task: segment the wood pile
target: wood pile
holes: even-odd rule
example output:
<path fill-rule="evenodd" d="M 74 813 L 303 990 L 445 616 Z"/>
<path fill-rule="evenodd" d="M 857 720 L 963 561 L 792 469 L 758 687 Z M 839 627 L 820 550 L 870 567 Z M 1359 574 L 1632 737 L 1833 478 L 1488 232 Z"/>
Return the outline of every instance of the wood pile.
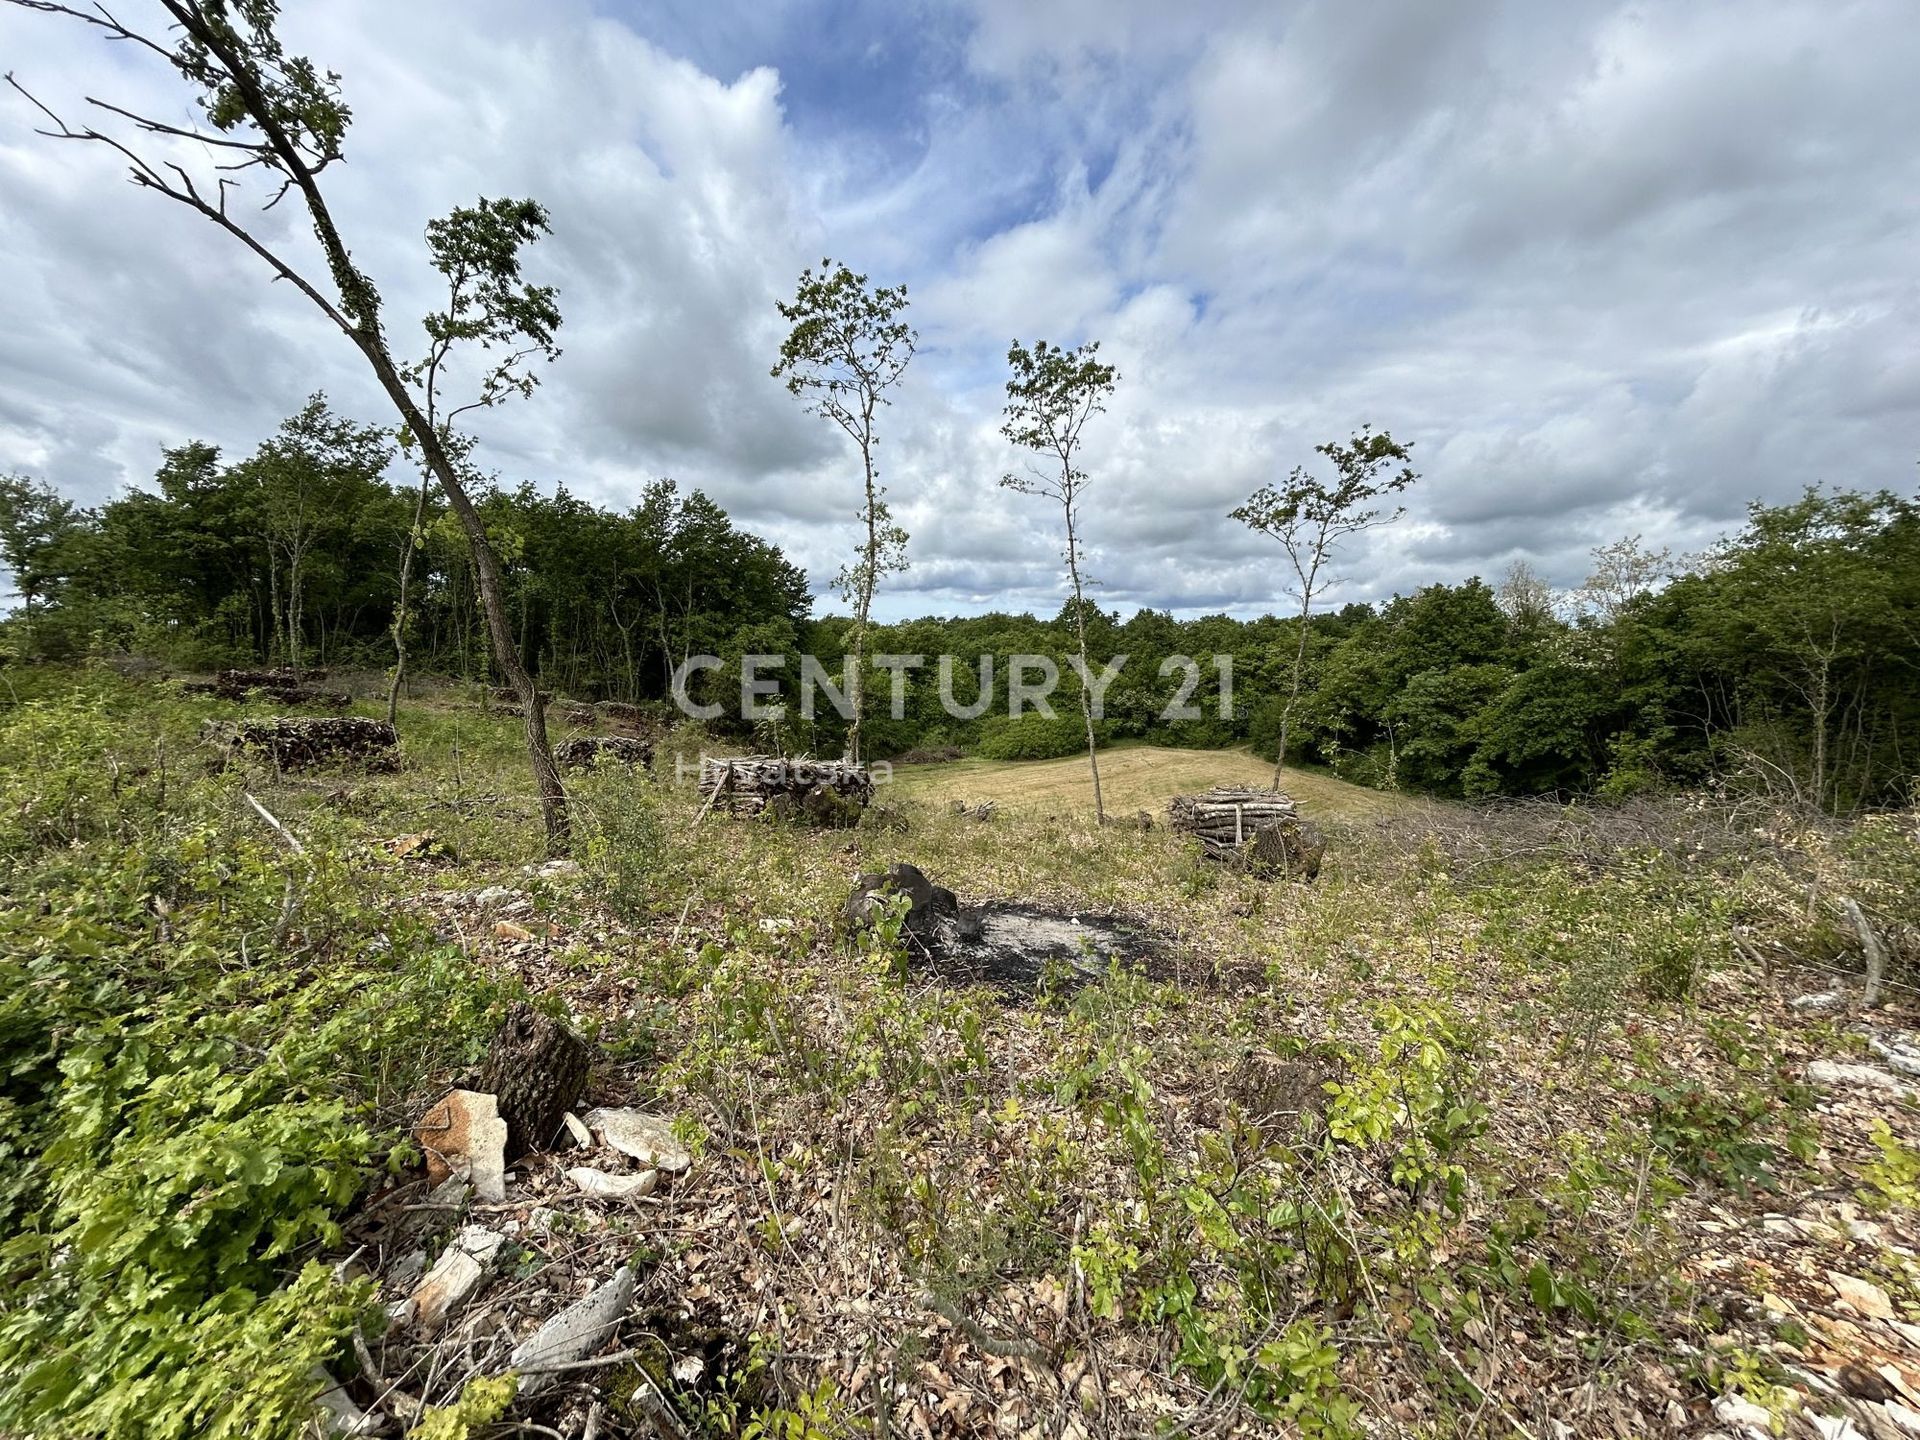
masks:
<path fill-rule="evenodd" d="M 670 715 L 657 705 L 651 707 L 641 704 L 617 701 L 600 701 L 593 707 L 600 716 L 614 724 L 628 727 L 644 734 L 660 734 L 670 728 Z"/>
<path fill-rule="evenodd" d="M 1302 817 L 1295 802 L 1281 791 L 1222 786 L 1196 796 L 1177 796 L 1168 807 L 1172 829 L 1199 839 L 1208 858 L 1246 864 L 1258 873 L 1300 875 L 1310 879 L 1317 875 L 1325 845 L 1317 830 Z"/>
<path fill-rule="evenodd" d="M 834 828 L 846 828 L 857 824 L 873 793 L 873 781 L 865 766 L 847 762 L 760 756 L 702 758 L 698 789 L 708 808 L 724 808 L 734 816 L 780 818 Z"/>
<path fill-rule="evenodd" d="M 329 718 L 276 717 L 211 723 L 205 732 L 208 739 L 223 749 L 230 761 L 253 755 L 268 758 L 278 770 L 302 770 L 325 765 L 346 764 L 369 771 L 388 772 L 398 768 L 398 738 L 394 728 L 383 721 L 351 717 Z"/>
<path fill-rule="evenodd" d="M 217 672 L 214 680 L 184 682 L 180 687 L 183 694 L 205 694 L 236 703 L 261 696 L 285 704 L 303 704 L 332 709 L 344 709 L 351 701 L 346 693 L 315 689 L 310 682 L 324 680 L 328 673 L 323 669 L 306 670 L 298 678 L 291 669 L 244 670 L 228 669 Z"/>
<path fill-rule="evenodd" d="M 654 749 L 649 741 L 628 737 L 602 737 L 584 736 L 566 740 L 554 748 L 554 758 L 563 769 L 592 770 L 603 760 L 630 766 L 651 766 Z"/>

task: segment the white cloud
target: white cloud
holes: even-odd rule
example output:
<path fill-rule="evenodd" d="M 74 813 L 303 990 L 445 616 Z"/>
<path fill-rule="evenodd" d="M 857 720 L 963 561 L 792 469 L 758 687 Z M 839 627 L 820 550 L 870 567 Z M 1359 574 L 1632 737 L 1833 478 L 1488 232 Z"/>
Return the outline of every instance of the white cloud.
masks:
<path fill-rule="evenodd" d="M 1920 430 L 1920 281 L 1916 281 L 1920 37 L 1898 0 L 1693 7 L 1211 3 L 1179 8 L 1131 0 L 977 0 L 968 25 L 927 25 L 942 62 L 891 136 L 859 87 L 902 40 L 871 38 L 858 76 L 757 12 L 700 18 L 685 43 L 725 36 L 742 62 L 710 74 L 632 17 L 585 6 L 350 2 L 289 11 L 292 39 L 343 74 L 356 117 L 348 164 L 328 176 L 356 249 L 381 282 L 395 341 L 408 350 L 434 290 L 418 243 L 426 219 L 479 194 L 529 193 L 550 206 L 556 233 L 529 257 L 535 275 L 562 288 L 564 354 L 534 399 L 485 416 L 483 458 L 504 475 L 622 505 L 657 473 L 697 485 L 790 549 L 824 591 L 850 542 L 856 489 L 845 445 L 767 375 L 780 335 L 773 303 L 823 253 L 911 285 L 922 351 L 882 431 L 885 479 L 914 543 L 884 612 L 1059 604 L 1054 517 L 994 483 L 1013 461 L 996 429 L 1009 339 L 1101 340 L 1123 386 L 1088 438 L 1091 560 L 1107 603 L 1260 609 L 1277 594 L 1272 548 L 1224 518 L 1245 494 L 1366 420 L 1418 443 L 1408 521 L 1353 548 L 1354 599 L 1530 559 L 1560 584 L 1578 580 L 1588 547 L 1636 530 L 1684 548 L 1812 480 L 1907 488 Z M 91 500 L 152 472 L 159 447 L 197 436 L 246 449 L 315 387 L 370 419 L 382 405 L 345 344 L 220 235 L 123 183 L 111 158 L 33 137 L 26 106 L 0 105 L 0 258 L 10 283 L 0 347 L 0 467 L 29 467 Z M 52 100 L 101 91 L 187 119 L 177 82 L 83 28 L 4 7 L 0 38 L 13 70 Z M 267 222 L 306 256 L 287 206 Z"/>

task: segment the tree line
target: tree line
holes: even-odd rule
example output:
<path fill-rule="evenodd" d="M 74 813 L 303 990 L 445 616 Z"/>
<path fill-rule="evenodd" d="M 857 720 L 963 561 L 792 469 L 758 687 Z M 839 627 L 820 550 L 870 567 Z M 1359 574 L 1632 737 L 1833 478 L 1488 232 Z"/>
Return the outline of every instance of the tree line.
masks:
<path fill-rule="evenodd" d="M 139 653 L 192 671 L 251 665 L 390 667 L 398 624 L 415 670 L 475 680 L 497 679 L 469 546 L 444 501 L 386 475 L 396 453 L 389 433 L 338 418 L 318 395 L 251 455 L 230 464 L 210 443 L 190 442 L 167 450 L 152 483 L 93 509 L 76 506 L 44 483 L 19 476 L 0 478 L 0 556 L 22 600 L 6 624 L 7 647 L 21 656 L 59 660 L 104 653 Z M 770 543 L 739 528 L 711 498 L 661 478 L 624 512 L 601 507 L 568 493 L 476 483 L 473 499 L 498 562 L 507 624 L 518 661 L 549 690 L 626 701 L 665 700 L 674 668 L 696 653 L 737 650 L 743 639 L 795 650 L 811 615 L 806 576 Z M 409 570 L 408 603 L 401 613 L 402 566 Z"/>
<path fill-rule="evenodd" d="M 667 703 L 676 671 L 703 654 L 720 661 L 687 673 L 688 698 L 723 706 L 716 730 L 791 753 L 843 753 L 851 726 L 829 703 L 800 714 L 800 657 L 838 680 L 859 636 L 867 752 L 882 758 L 949 747 L 1002 759 L 1050 758 L 1128 740 L 1196 747 L 1244 745 L 1326 767 L 1357 783 L 1455 796 L 1617 793 L 1734 779 L 1831 812 L 1907 801 L 1920 760 L 1920 503 L 1888 492 L 1810 490 L 1786 505 L 1753 505 L 1745 525 L 1703 555 L 1680 559 L 1627 540 L 1598 550 L 1586 584 L 1558 595 L 1525 568 L 1314 615 L 1187 618 L 1145 609 L 1128 618 L 1072 598 L 1052 617 L 1008 613 L 881 623 L 812 612 L 806 574 L 702 494 L 660 479 L 628 511 L 607 510 L 568 493 L 478 485 L 474 498 L 497 556 L 515 656 L 544 689 L 591 700 Z M 497 679 L 465 540 L 441 501 L 429 499 L 385 473 L 396 455 L 379 430 L 342 420 L 318 396 L 251 454 L 232 463 L 199 441 L 168 450 L 152 485 L 89 510 L 22 476 L 0 480 L 0 556 L 23 600 L 0 626 L 0 650 L 49 660 L 133 651 L 191 670 L 238 664 L 392 666 L 403 555 L 412 544 L 414 576 L 403 623 L 415 670 L 476 680 Z M 1015 658 L 1046 657 L 1060 677 L 1051 715 L 1006 713 Z M 755 725 L 738 719 L 738 674 L 745 656 L 783 657 L 762 671 L 783 714 Z M 1089 685 L 1123 655 L 1094 712 Z"/>

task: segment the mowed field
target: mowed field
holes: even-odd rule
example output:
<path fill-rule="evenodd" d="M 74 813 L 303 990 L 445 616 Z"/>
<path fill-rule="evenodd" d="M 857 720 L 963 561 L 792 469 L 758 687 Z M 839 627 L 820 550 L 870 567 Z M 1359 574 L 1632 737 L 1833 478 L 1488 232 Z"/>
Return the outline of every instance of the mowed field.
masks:
<path fill-rule="evenodd" d="M 896 766 L 891 791 L 900 797 L 940 805 L 956 800 L 974 803 L 990 799 L 1007 811 L 1062 813 L 1092 812 L 1093 800 L 1085 755 L 1048 760 L 1007 762 L 972 759 L 929 765 Z M 1159 818 L 1174 795 L 1199 792 L 1217 784 L 1269 785 L 1273 764 L 1245 750 L 1195 750 L 1148 746 L 1128 746 L 1100 752 L 1100 770 L 1107 812 L 1117 815 L 1146 809 Z M 1409 803 L 1405 798 L 1357 786 L 1320 773 L 1295 769 L 1287 771 L 1282 786 L 1310 817 L 1365 819 L 1402 809 Z"/>

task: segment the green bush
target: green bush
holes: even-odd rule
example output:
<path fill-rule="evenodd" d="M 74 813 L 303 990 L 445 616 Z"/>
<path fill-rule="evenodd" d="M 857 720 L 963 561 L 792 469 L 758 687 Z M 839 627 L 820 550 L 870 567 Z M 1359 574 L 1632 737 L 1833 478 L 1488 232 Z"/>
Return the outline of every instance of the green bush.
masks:
<path fill-rule="evenodd" d="M 984 722 L 975 748 L 978 755 L 988 759 L 1006 761 L 1057 758 L 1083 752 L 1087 744 L 1084 718 L 1076 711 L 1062 708 L 1051 718 L 1031 711 L 1018 717 L 998 716 Z M 1103 720 L 1095 724 L 1096 743 L 1105 742 L 1107 727 Z"/>
<path fill-rule="evenodd" d="M 336 1359 L 373 1300 L 369 1286 L 343 1283 L 310 1256 L 339 1240 L 339 1217 L 385 1160 L 399 1128 L 388 1117 L 428 1076 L 473 1058 L 501 992 L 417 923 L 384 913 L 355 856 L 309 816 L 304 860 L 290 868 L 286 851 L 219 783 L 175 777 L 172 810 L 117 808 L 83 781 L 109 754 L 98 698 L 81 693 L 0 716 L 0 748 L 30 739 L 48 769 L 40 777 L 73 804 L 9 815 L 13 843 L 0 874 L 0 1214 L 0 1433 L 118 1437 L 296 1436 L 311 1410 L 311 1367 Z"/>
<path fill-rule="evenodd" d="M 579 854 L 584 868 L 596 883 L 596 890 L 617 915 L 629 920 L 642 920 L 659 908 L 664 882 L 672 873 L 670 837 L 653 781 L 641 770 L 611 768 L 583 779 L 573 790 L 582 842 Z"/>

